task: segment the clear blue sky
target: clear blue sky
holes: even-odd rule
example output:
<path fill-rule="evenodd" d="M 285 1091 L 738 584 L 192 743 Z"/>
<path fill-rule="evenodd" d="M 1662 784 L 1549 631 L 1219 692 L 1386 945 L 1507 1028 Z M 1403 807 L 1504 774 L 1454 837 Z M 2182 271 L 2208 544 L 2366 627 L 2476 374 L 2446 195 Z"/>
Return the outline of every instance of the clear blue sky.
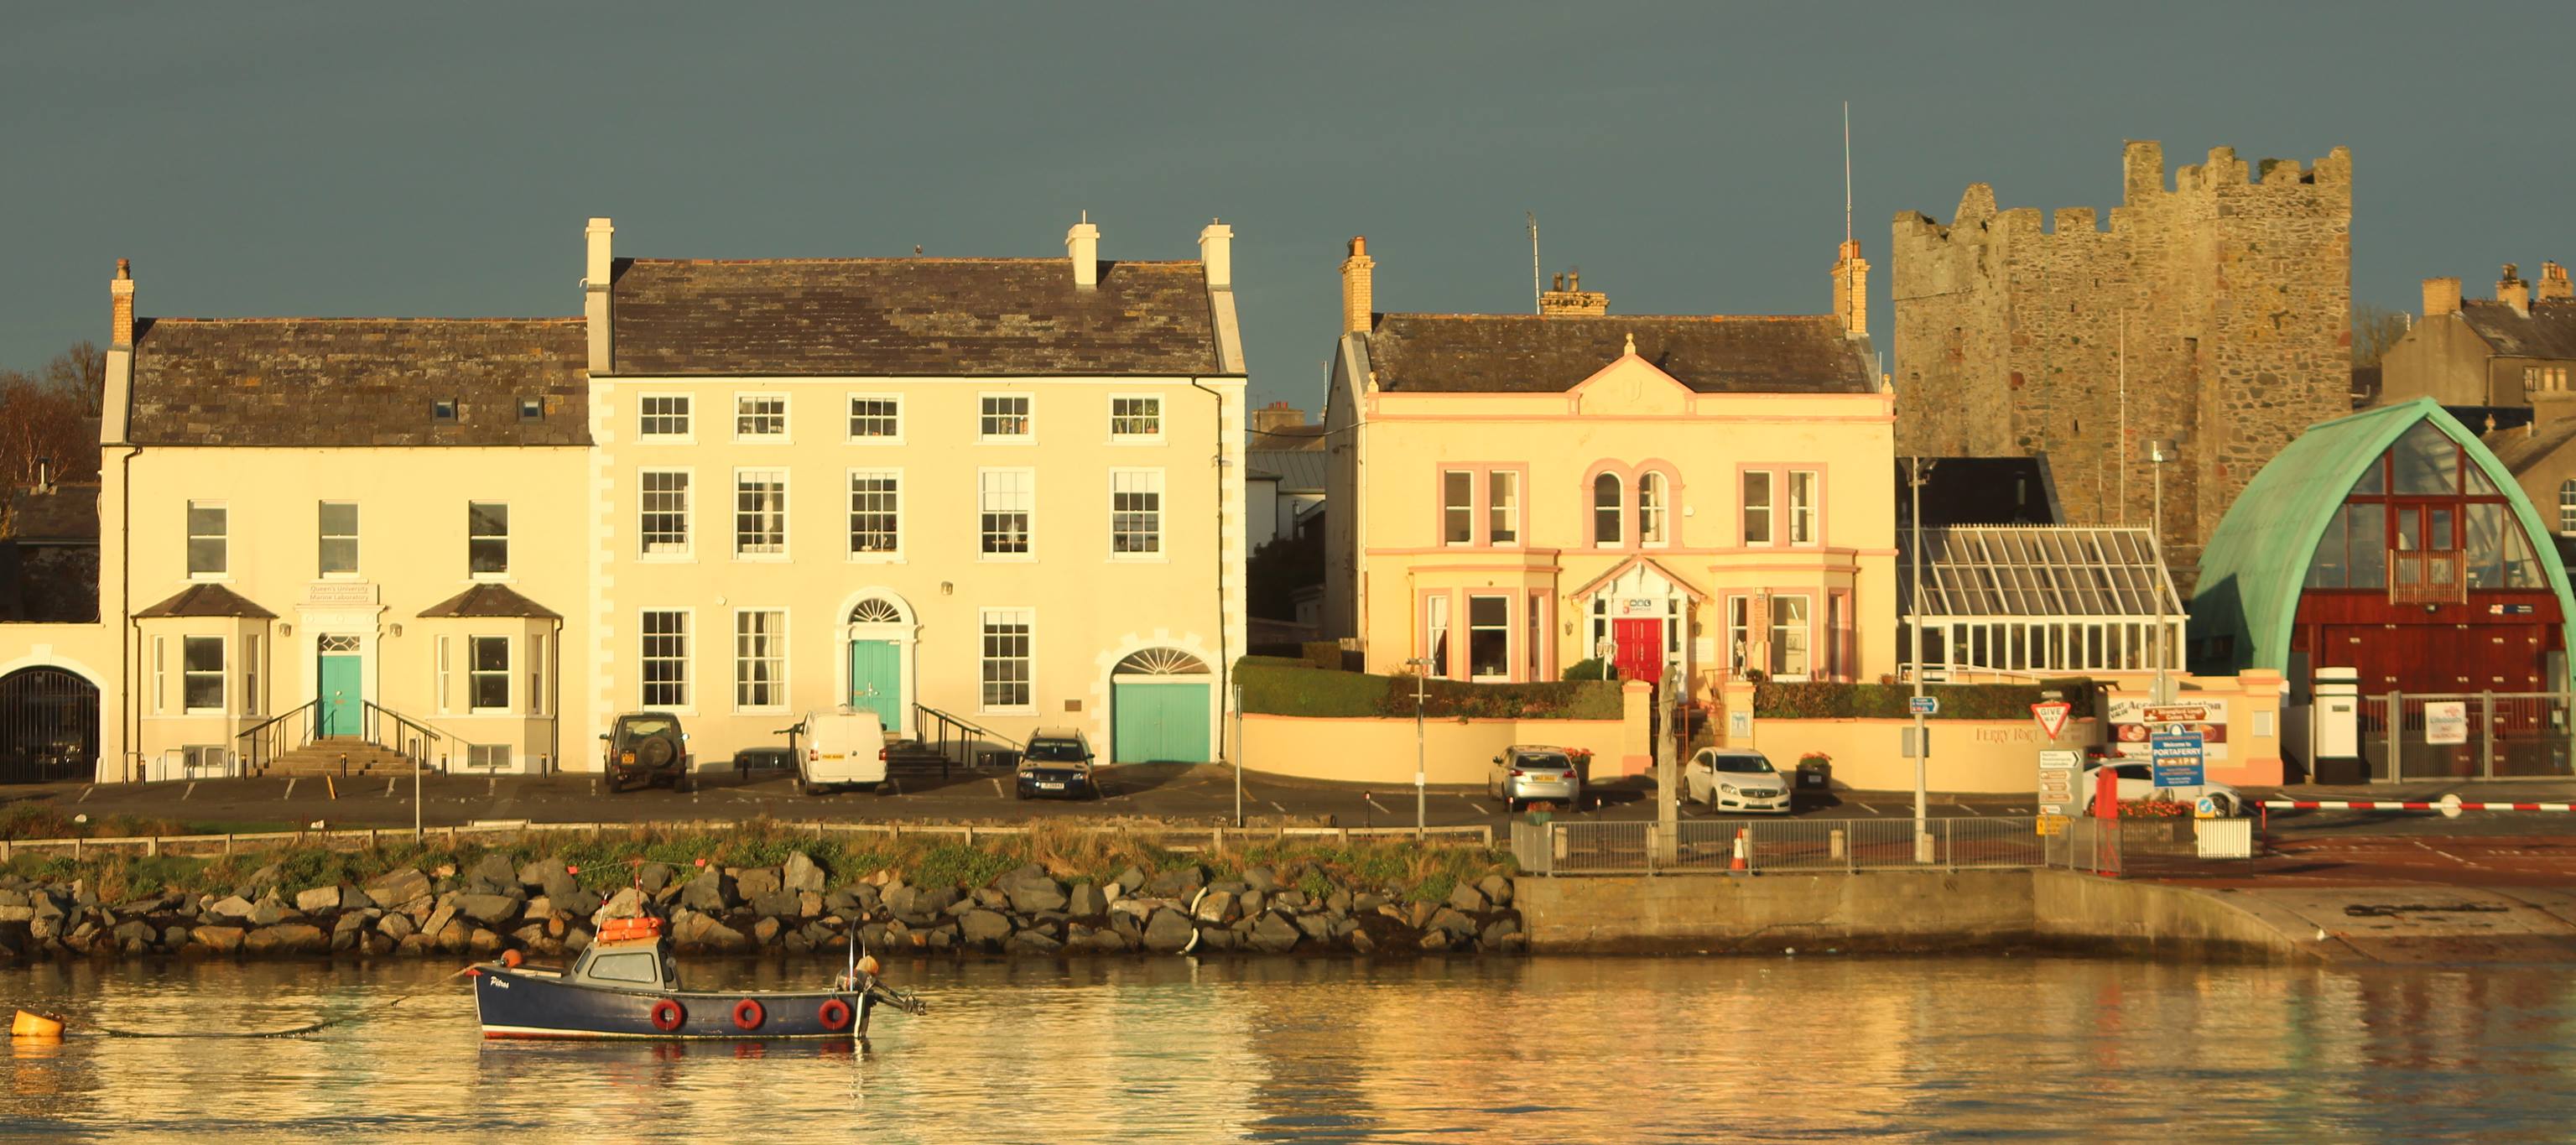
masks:
<path fill-rule="evenodd" d="M 1317 405 L 1337 311 L 1336 265 L 1349 235 L 1370 235 L 1381 310 L 1522 311 L 1529 303 L 1524 210 L 1538 211 L 1549 269 L 1577 265 L 1620 313 L 1821 313 L 1841 225 L 1839 102 L 1853 101 L 1859 236 L 1876 267 L 1873 324 L 1885 347 L 1888 219 L 1901 208 L 1947 219 L 1966 183 L 1993 182 L 2003 206 L 2114 205 L 2123 138 L 2159 138 L 2176 165 L 2228 144 L 2248 159 L 2355 151 L 2354 287 L 2360 301 L 2412 309 L 2421 276 L 2456 273 L 2484 294 L 2501 262 L 2576 258 L 2565 207 L 2576 176 L 2564 81 L 2576 3 L 2445 10 L 2427 5 L 1986 6 L 1436 5 L 429 5 L 93 4 L 9 7 L 0 31 L 0 364 L 33 368 L 76 339 L 104 340 L 113 259 L 135 259 L 142 313 L 168 315 L 576 315 L 584 218 L 615 216 L 620 254 L 675 257 L 1061 255 L 1062 231 L 1087 207 L 1109 257 L 1192 258 L 1196 230 L 1217 215 L 1232 224 L 1255 397 Z"/>

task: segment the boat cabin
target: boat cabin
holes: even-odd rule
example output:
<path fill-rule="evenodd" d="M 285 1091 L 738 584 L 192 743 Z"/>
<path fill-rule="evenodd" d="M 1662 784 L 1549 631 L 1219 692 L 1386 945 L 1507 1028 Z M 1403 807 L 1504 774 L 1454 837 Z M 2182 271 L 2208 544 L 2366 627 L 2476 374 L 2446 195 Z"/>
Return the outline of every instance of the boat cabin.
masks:
<path fill-rule="evenodd" d="M 565 976 L 567 983 L 625 990 L 679 992 L 680 986 L 675 961 L 658 938 L 640 938 L 620 941 L 598 941 L 584 949 Z"/>

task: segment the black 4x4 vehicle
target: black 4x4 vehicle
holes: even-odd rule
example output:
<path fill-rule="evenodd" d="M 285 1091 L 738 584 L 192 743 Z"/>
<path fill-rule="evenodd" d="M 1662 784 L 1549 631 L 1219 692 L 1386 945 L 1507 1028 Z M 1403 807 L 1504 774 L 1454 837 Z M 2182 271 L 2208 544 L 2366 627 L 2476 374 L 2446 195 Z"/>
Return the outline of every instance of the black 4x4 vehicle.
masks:
<path fill-rule="evenodd" d="M 632 713 L 617 716 L 611 732 L 600 735 L 605 744 L 604 766 L 609 792 L 616 793 L 629 788 L 666 784 L 683 793 L 695 790 L 693 760 L 686 748 L 686 737 L 678 717 L 663 713 Z"/>

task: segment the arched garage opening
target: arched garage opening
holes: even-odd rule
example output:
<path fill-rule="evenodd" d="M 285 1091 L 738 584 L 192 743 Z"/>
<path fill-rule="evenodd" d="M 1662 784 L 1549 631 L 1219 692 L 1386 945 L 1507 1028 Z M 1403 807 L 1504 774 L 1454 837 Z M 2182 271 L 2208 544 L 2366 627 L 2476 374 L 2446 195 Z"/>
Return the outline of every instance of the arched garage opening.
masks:
<path fill-rule="evenodd" d="M 50 782 L 91 778 L 95 773 L 98 751 L 100 695 L 98 687 L 74 672 L 52 667 L 31 667 L 0 677 L 0 783 Z"/>
<path fill-rule="evenodd" d="M 1206 762 L 1212 759 L 1214 676 L 1204 661 L 1177 649 L 1158 647 L 1141 650 L 1120 661 L 1112 671 L 1112 760 L 1116 762 Z"/>

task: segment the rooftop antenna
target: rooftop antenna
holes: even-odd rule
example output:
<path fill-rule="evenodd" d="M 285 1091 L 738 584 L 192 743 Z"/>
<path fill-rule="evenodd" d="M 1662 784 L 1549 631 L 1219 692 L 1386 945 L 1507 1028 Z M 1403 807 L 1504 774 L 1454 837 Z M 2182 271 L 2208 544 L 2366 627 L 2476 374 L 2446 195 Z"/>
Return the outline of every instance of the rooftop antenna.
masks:
<path fill-rule="evenodd" d="M 1527 213 L 1528 228 L 1532 249 L 1533 297 L 1534 313 L 1544 314 L 1544 309 L 1541 300 L 1542 292 L 1539 245 L 1539 232 L 1533 211 Z"/>
<path fill-rule="evenodd" d="M 1837 252 L 1845 278 L 1844 312 L 1839 317 L 1845 328 L 1842 333 L 1849 337 L 1850 316 L 1862 309 L 1862 301 L 1852 297 L 1856 283 L 1856 271 L 1853 245 L 1852 202 L 1852 171 L 1850 133 L 1849 100 L 1843 102 L 1843 149 L 1845 184 L 1845 233 L 1842 245 Z"/>

